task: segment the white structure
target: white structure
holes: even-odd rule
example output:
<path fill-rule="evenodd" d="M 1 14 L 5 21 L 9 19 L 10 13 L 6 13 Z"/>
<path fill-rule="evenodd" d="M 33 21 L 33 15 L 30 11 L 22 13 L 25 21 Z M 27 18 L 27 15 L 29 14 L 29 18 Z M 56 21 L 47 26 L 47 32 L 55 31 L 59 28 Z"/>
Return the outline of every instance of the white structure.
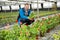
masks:
<path fill-rule="evenodd" d="M 1 1 L 9 1 L 7 0 L 0 0 Z"/>
<path fill-rule="evenodd" d="M 37 3 L 33 3 L 32 5 L 32 9 L 37 9 Z M 38 8 L 41 9 L 42 8 L 40 3 L 39 5 L 38 3 Z"/>
<path fill-rule="evenodd" d="M 8 6 L 2 6 L 2 10 L 10 10 L 10 7 Z"/>
<path fill-rule="evenodd" d="M 56 2 L 58 0 L 50 0 L 48 1 L 52 1 Z"/>
<path fill-rule="evenodd" d="M 52 2 L 46 2 L 44 3 L 43 4 L 43 8 L 52 8 L 52 7 L 54 3 Z"/>
<path fill-rule="evenodd" d="M 23 8 L 24 6 L 24 4 L 21 4 L 20 7 Z"/>
<path fill-rule="evenodd" d="M 56 0 L 59 2 L 60 0 Z"/>
<path fill-rule="evenodd" d="M 38 1 L 36 0 L 22 0 L 25 1 Z M 37 0 L 40 1 L 46 1 L 44 0 Z"/>
<path fill-rule="evenodd" d="M 0 5 L 2 6 L 2 10 L 10 10 L 10 7 L 9 6 L 11 6 L 11 10 L 19 10 L 19 4 L 21 8 L 23 8 L 25 3 L 26 3 L 28 2 L 23 2 L 13 1 L 4 0 L 0 0 Z M 43 3 L 43 8 L 52 8 L 52 7 L 54 3 L 55 2 L 47 2 L 43 0 L 39 0 L 38 3 L 38 8 L 41 9 L 42 9 L 41 3 Z M 32 9 L 37 9 L 37 0 L 23 0 L 26 1 L 32 1 L 32 4 L 31 5 Z M 59 1 L 57 3 L 57 7 L 60 7 L 60 0 L 48 0 L 51 1 Z M 30 2 L 27 3 L 31 4 L 30 3 Z M 3 6 L 4 3 L 5 6 Z M 1 11 L 1 6 L 0 9 Z M 8 6 L 6 6 L 7 4 Z M 29 8 L 30 10 L 30 7 Z"/>
<path fill-rule="evenodd" d="M 57 2 L 57 7 L 60 7 L 60 2 Z"/>
<path fill-rule="evenodd" d="M 11 5 L 11 10 L 19 10 L 19 5 Z"/>

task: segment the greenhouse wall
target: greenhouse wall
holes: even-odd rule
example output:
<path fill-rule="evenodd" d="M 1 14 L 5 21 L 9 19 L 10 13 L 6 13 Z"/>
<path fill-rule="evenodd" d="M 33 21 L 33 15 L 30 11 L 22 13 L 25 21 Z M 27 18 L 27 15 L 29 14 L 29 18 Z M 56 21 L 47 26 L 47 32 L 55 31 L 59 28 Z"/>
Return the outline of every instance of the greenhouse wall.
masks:
<path fill-rule="evenodd" d="M 25 2 L 21 1 L 23 2 L 11 1 L 13 2 L 8 1 L 10 2 L 1 2 L 0 7 L 0 11 L 16 11 L 20 9 L 18 8 L 23 8 L 25 3 L 27 2 L 23 1 Z M 54 3 L 55 2 L 52 2 L 42 1 L 41 4 L 39 0 L 38 8 L 41 10 L 48 10 L 52 9 L 52 7 Z M 33 3 L 29 3 L 31 4 L 29 8 L 29 9 L 32 8 L 33 10 L 37 10 L 37 3 L 35 2 L 31 2 Z M 57 4 L 57 9 L 60 9 L 60 2 L 56 2 Z M 2 6 L 2 4 L 3 4 L 3 5 Z"/>

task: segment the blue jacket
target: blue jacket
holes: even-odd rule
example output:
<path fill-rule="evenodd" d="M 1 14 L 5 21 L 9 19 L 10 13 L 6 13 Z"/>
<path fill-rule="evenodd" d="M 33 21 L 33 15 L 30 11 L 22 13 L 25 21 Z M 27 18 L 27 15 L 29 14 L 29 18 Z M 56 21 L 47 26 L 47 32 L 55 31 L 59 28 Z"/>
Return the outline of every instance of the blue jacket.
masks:
<path fill-rule="evenodd" d="M 27 17 L 25 14 L 26 13 L 24 8 L 20 8 L 19 10 L 19 14 L 20 16 L 18 20 L 18 24 L 20 25 L 20 20 L 23 19 L 28 19 L 29 14 L 30 16 L 31 11 L 29 8 L 28 13 Z"/>

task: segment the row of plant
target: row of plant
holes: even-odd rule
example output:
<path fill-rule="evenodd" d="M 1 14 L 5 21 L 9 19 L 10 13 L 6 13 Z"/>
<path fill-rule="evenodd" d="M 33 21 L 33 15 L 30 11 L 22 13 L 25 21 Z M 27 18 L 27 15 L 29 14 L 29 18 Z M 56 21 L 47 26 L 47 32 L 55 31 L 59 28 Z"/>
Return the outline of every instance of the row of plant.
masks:
<path fill-rule="evenodd" d="M 15 16 L 17 16 L 19 12 L 0 12 L 0 18 L 7 18 Z M 54 12 L 52 11 L 39 11 L 39 14 L 38 15 L 43 16 L 46 15 L 53 14 L 59 12 L 60 10 L 55 11 Z M 37 12 L 38 11 L 34 11 L 34 15 L 37 15 L 36 12 L 37 14 Z"/>
<path fill-rule="evenodd" d="M 6 12 L 1 12 L 0 15 L 0 26 L 4 26 L 9 23 L 9 24 L 14 23 L 15 23 L 16 20 L 18 15 L 18 12 L 10 12 L 4 13 Z"/>
<path fill-rule="evenodd" d="M 10 13 L 12 12 L 8 12 L 6 13 L 2 12 L 1 14 L 0 12 L 0 19 L 2 19 L 13 18 L 15 17 L 16 18 L 18 14 L 18 12 L 14 12 Z"/>
<path fill-rule="evenodd" d="M 7 19 L 2 19 L 0 20 L 0 24 L 11 23 L 11 22 L 15 22 L 16 18 L 12 19 L 14 18 L 5 18 Z"/>
<path fill-rule="evenodd" d="M 60 14 L 56 14 L 52 17 L 53 16 L 48 16 L 48 18 L 42 18 L 42 20 L 37 20 L 33 23 L 31 25 L 27 26 L 23 24 L 23 26 L 22 24 L 20 28 L 18 25 L 16 25 L 10 29 L 6 29 L 0 30 L 0 40 L 38 40 L 38 35 L 40 34 L 41 37 L 45 35 L 45 33 L 50 32 L 50 30 L 57 26 L 58 24 L 59 26 L 60 20 Z"/>
<path fill-rule="evenodd" d="M 15 18 L 5 18 L 0 20 L 0 25 L 1 27 L 6 25 L 7 24 L 11 24 L 16 22 L 14 21 L 18 18 L 13 17 Z"/>
<path fill-rule="evenodd" d="M 1 12 L 0 15 L 0 19 L 9 18 L 13 17 L 17 17 L 18 16 L 18 12 L 8 12 L 4 13 L 6 12 Z M 56 11 L 52 12 L 51 10 L 51 12 L 47 11 L 42 11 L 38 14 L 41 16 L 47 15 L 50 14 L 58 12 Z M 34 12 L 34 15 L 38 15 L 36 13 L 38 12 Z"/>
<path fill-rule="evenodd" d="M 15 22 L 18 16 L 18 12 L 1 12 L 0 15 L 0 25 L 6 25 L 4 24 Z M 51 12 L 53 11 L 48 12 L 50 11 L 39 11 L 41 12 L 37 15 L 41 16 L 48 15 L 54 13 L 58 12 L 57 11 Z M 31 14 L 30 18 L 34 18 L 33 17 L 35 18 L 37 16 L 36 12 L 37 13 L 36 11 L 32 13 Z M 14 19 L 14 20 L 13 21 L 13 19 Z M 8 20 L 9 20 L 9 21 L 8 22 Z"/>

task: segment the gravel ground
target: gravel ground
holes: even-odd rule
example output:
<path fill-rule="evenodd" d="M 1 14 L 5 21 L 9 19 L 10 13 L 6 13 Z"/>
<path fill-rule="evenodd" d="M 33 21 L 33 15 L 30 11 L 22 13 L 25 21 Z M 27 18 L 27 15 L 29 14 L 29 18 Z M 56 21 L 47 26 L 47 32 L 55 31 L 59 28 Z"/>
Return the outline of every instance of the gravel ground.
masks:
<path fill-rule="evenodd" d="M 54 40 L 52 36 L 52 34 L 57 33 L 60 29 L 60 25 L 59 25 L 53 29 L 48 33 L 46 33 L 44 37 L 39 37 L 39 40 Z"/>

